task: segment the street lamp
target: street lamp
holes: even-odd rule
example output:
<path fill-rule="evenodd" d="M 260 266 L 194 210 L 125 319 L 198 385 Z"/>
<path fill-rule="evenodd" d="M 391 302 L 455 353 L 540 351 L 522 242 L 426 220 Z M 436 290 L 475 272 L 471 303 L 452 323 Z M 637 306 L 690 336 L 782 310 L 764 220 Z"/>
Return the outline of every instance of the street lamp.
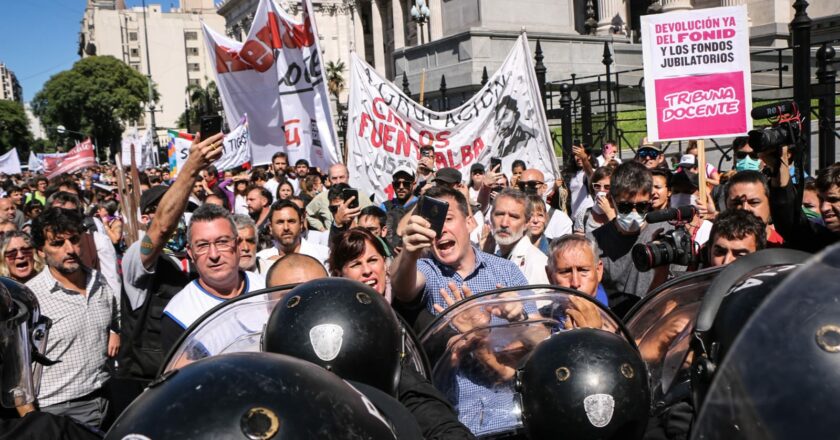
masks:
<path fill-rule="evenodd" d="M 420 31 L 420 43 L 424 45 L 423 38 L 423 25 L 429 22 L 430 15 L 430 11 L 424 0 L 415 0 L 415 4 L 411 8 L 410 13 L 412 21 L 418 24 Z"/>

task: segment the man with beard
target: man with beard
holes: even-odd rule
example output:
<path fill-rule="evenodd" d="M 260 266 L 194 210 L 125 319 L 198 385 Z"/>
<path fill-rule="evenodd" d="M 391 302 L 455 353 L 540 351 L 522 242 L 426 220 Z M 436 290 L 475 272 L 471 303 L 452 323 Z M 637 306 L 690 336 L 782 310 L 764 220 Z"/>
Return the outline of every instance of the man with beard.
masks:
<path fill-rule="evenodd" d="M 523 192 L 513 189 L 505 189 L 496 196 L 491 213 L 492 234 L 496 245 L 495 254 L 511 261 L 521 270 L 530 284 L 547 284 L 548 280 L 545 270 L 547 256 L 534 246 L 526 235 L 526 231 L 531 214 L 531 208 L 527 197 Z"/>
<path fill-rule="evenodd" d="M 257 251 L 257 230 L 255 222 L 249 216 L 237 214 L 232 217 L 240 239 L 239 252 L 240 257 L 239 266 L 241 270 L 256 272 L 258 269 L 256 253 Z"/>
<path fill-rule="evenodd" d="M 286 255 L 297 253 L 312 256 L 325 266 L 329 255 L 329 248 L 311 242 L 303 238 L 303 213 L 293 201 L 281 200 L 272 205 L 269 217 L 271 234 L 275 246 L 260 251 L 257 255 L 261 271 L 265 274 L 274 261 Z"/>
<path fill-rule="evenodd" d="M 249 214 L 257 226 L 258 236 L 258 243 L 259 249 L 265 249 L 271 247 L 270 220 L 269 212 L 273 201 L 273 196 L 266 188 L 254 185 L 247 190 L 246 195 L 246 202 Z"/>
<path fill-rule="evenodd" d="M 276 196 L 279 185 L 286 180 L 286 172 L 288 165 L 288 157 L 286 153 L 281 151 L 274 154 L 272 157 L 271 167 L 274 175 L 274 177 L 265 182 L 263 186 L 274 198 Z M 299 188 L 299 183 L 296 179 L 292 184 L 294 188 L 296 194 Z"/>
<path fill-rule="evenodd" d="M 107 357 L 115 357 L 119 349 L 119 309 L 117 297 L 100 273 L 81 264 L 80 258 L 83 217 L 79 211 L 48 207 L 34 222 L 32 228 L 33 242 L 47 268 L 26 284 L 36 295 L 43 314 L 50 317 L 53 323 L 45 352 L 45 357 L 60 362 L 44 368 L 37 400 L 42 411 L 74 418 L 84 424 L 97 428 L 101 427 L 109 404 L 103 397 L 102 386 L 110 378 L 106 366 Z"/>
<path fill-rule="evenodd" d="M 536 136 L 533 130 L 520 123 L 521 114 L 516 100 L 512 97 L 508 95 L 503 97 L 497 105 L 495 109 L 495 113 L 494 124 L 497 131 L 497 136 L 501 139 L 502 144 L 497 148 L 501 152 L 499 157 L 505 157 L 515 153 L 527 144 L 529 140 Z"/>
<path fill-rule="evenodd" d="M 397 234 L 397 229 L 400 221 L 416 202 L 418 198 L 414 196 L 415 174 L 413 170 L 406 166 L 399 166 L 392 175 L 392 187 L 394 191 L 394 196 L 392 199 L 382 203 L 380 207 L 386 214 L 386 220 L 387 232 L 386 239 L 391 247 L 397 247 L 399 244 L 399 238 Z"/>

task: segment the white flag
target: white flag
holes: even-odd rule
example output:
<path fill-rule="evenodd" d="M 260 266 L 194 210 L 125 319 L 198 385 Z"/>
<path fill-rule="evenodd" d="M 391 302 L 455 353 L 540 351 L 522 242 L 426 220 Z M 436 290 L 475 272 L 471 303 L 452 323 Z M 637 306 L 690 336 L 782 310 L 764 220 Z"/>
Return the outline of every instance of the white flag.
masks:
<path fill-rule="evenodd" d="M 322 61 L 318 47 L 318 40 L 309 0 L 303 2 L 303 22 L 299 23 L 281 9 L 271 0 L 260 0 L 249 34 L 244 43 L 230 39 L 203 25 L 205 39 L 216 74 L 216 78 L 227 120 L 238 121 L 247 113 L 252 147 L 252 164 L 257 165 L 269 164 L 275 151 L 286 151 L 290 164 L 305 158 L 313 166 L 324 169 L 340 160 L 329 104 Z"/>
<path fill-rule="evenodd" d="M 214 164 L 219 171 L 231 169 L 239 166 L 251 160 L 251 147 L 248 121 L 246 116 L 237 127 L 229 133 L 225 135 L 223 142 L 223 155 Z"/>
<path fill-rule="evenodd" d="M 350 90 L 347 141 L 351 185 L 377 197 L 380 202 L 388 198 L 393 171 L 402 164 L 416 170 L 421 146 L 432 145 L 435 150 L 435 161 L 438 168 L 451 167 L 458 169 L 467 177 L 471 165 L 478 162 L 488 167 L 491 157 L 502 157 L 502 170 L 509 170 L 514 160 L 523 159 L 529 168 L 537 168 L 545 174 L 545 182 L 553 182 L 557 167 L 551 138 L 530 56 L 527 38 L 523 33 L 519 38 L 501 67 L 471 99 L 458 108 L 445 112 L 434 112 L 416 103 L 402 93 L 401 88 L 383 78 L 370 66 L 354 54 L 351 58 Z"/>
<path fill-rule="evenodd" d="M 34 172 L 38 172 L 43 170 L 43 166 L 42 162 L 34 152 L 30 151 L 28 163 L 28 167 L 29 171 Z"/>
<path fill-rule="evenodd" d="M 17 149 L 13 148 L 8 152 L 0 157 L 0 172 L 8 175 L 17 174 L 21 174 L 21 166 L 18 154 Z"/>

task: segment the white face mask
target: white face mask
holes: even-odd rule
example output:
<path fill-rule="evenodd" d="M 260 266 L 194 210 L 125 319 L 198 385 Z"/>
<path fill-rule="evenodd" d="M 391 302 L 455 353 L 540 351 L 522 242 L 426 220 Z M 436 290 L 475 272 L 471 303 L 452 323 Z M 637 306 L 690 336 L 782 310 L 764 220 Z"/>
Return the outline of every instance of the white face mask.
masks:
<path fill-rule="evenodd" d="M 692 194 L 687 194 L 683 193 L 681 194 L 673 194 L 670 199 L 670 206 L 675 208 L 685 206 L 697 206 L 697 196 Z"/>
<path fill-rule="evenodd" d="M 616 219 L 617 226 L 623 231 L 628 233 L 637 232 L 644 226 L 645 222 L 644 217 L 635 210 L 627 214 L 618 213 Z"/>
<path fill-rule="evenodd" d="M 601 197 L 606 197 L 607 193 L 603 191 L 600 191 L 593 195 L 594 204 L 592 207 L 593 212 L 597 213 L 598 214 L 604 214 L 604 212 L 601 208 L 598 203 L 598 199 Z"/>

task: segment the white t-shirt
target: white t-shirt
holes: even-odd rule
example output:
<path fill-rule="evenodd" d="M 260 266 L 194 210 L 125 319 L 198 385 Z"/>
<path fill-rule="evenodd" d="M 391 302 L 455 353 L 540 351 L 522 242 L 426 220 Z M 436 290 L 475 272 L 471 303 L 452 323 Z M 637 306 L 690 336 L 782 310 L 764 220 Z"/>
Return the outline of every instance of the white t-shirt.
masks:
<path fill-rule="evenodd" d="M 556 208 L 548 221 L 544 234 L 549 240 L 569 234 L 573 232 L 573 223 L 571 219 L 564 211 L 557 209 Z M 551 212 L 551 208 L 546 203 L 546 211 L 547 213 Z"/>
<path fill-rule="evenodd" d="M 272 202 L 277 200 L 277 190 L 279 186 L 280 183 L 274 178 L 272 178 L 265 182 L 263 186 L 265 189 L 269 191 L 272 197 Z"/>
<path fill-rule="evenodd" d="M 597 158 L 597 163 L 599 167 L 605 166 L 607 164 L 607 160 L 603 155 L 599 155 Z M 619 164 L 623 163 L 622 162 L 617 156 L 610 160 L 614 160 Z"/>
<path fill-rule="evenodd" d="M 329 256 L 329 248 L 325 246 L 314 243 L 304 238 L 301 238 L 301 244 L 298 253 L 310 256 L 314 258 L 327 268 L 327 263 Z M 258 252 L 256 255 L 258 259 L 259 268 L 261 273 L 266 273 L 276 260 L 271 258 L 278 256 L 280 251 L 275 247 L 271 247 Z"/>
<path fill-rule="evenodd" d="M 194 322 L 205 313 L 226 300 L 225 298 L 220 298 L 208 292 L 199 284 L 198 280 L 193 280 L 172 298 L 164 310 L 164 314 L 168 316 L 182 327 L 186 329 Z M 245 285 L 242 294 L 247 293 L 265 288 L 265 280 L 263 276 L 255 273 L 245 271 Z"/>
<path fill-rule="evenodd" d="M 507 258 L 517 266 L 531 285 L 540 284 L 549 284 L 547 274 L 545 269 L 549 258 L 541 251 L 531 243 L 526 234 L 513 248 Z M 498 244 L 496 250 L 498 252 Z"/>

